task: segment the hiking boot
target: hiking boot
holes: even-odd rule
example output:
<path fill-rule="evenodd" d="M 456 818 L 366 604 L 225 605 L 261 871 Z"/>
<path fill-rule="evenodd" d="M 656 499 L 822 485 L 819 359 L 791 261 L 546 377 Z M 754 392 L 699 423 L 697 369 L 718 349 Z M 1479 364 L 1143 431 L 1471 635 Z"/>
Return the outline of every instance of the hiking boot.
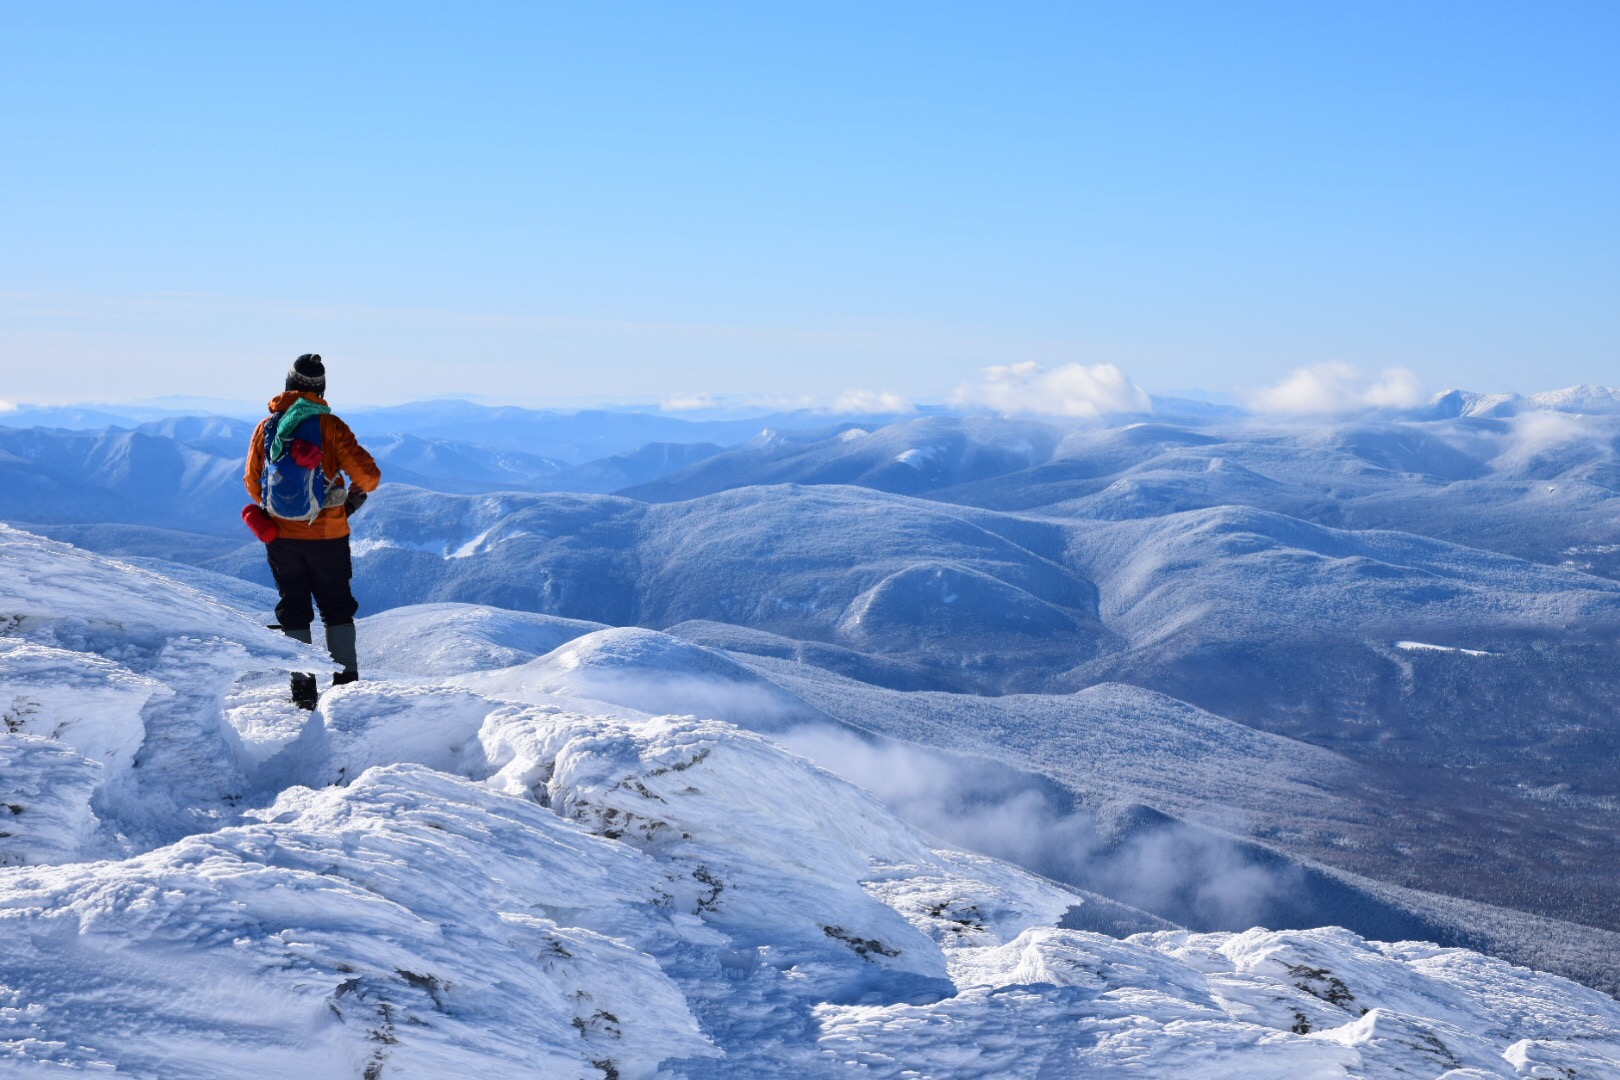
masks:
<path fill-rule="evenodd" d="M 353 683 L 358 681 L 360 677 L 357 671 L 346 671 L 333 674 L 332 685 L 334 687 Z"/>
<path fill-rule="evenodd" d="M 358 669 L 356 628 L 353 622 L 325 626 L 325 638 L 329 653 L 336 666 L 350 678 L 343 680 L 334 680 L 334 685 L 353 680 Z"/>
<path fill-rule="evenodd" d="M 291 698 L 294 705 L 305 710 L 314 710 L 318 702 L 318 689 L 316 675 L 309 673 L 293 673 L 291 677 Z"/>

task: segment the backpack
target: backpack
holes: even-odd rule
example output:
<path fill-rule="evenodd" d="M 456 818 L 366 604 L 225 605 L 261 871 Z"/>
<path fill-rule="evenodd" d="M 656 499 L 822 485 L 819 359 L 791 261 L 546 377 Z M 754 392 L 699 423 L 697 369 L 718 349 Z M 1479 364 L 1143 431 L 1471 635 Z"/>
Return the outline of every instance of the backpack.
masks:
<path fill-rule="evenodd" d="M 311 415 L 299 424 L 285 444 L 280 459 L 271 457 L 275 434 L 285 413 L 273 414 L 266 428 L 265 446 L 266 462 L 262 477 L 261 504 L 271 517 L 312 523 L 323 509 L 330 484 L 322 464 L 321 414 Z"/>

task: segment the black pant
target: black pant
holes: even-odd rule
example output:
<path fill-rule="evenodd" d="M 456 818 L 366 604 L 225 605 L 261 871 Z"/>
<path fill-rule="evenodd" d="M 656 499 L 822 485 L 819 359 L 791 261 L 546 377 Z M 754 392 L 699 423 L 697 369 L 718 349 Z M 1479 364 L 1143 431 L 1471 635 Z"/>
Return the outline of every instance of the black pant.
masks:
<path fill-rule="evenodd" d="M 359 606 L 351 591 L 352 566 L 349 537 L 331 539 L 276 539 L 267 545 L 268 562 L 281 598 L 275 611 L 279 625 L 286 629 L 305 629 L 312 624 L 315 606 L 319 607 L 323 623 L 328 627 L 352 623 Z"/>

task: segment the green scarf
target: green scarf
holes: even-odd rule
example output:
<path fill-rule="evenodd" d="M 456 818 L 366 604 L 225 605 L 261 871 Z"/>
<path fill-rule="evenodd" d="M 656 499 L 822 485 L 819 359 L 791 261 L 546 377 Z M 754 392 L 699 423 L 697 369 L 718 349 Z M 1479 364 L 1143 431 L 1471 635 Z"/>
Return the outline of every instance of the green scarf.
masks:
<path fill-rule="evenodd" d="M 317 403 L 305 398 L 299 398 L 285 411 L 277 427 L 267 455 L 272 462 L 279 461 L 285 456 L 297 427 L 311 416 L 329 414 L 332 410 L 326 405 Z"/>

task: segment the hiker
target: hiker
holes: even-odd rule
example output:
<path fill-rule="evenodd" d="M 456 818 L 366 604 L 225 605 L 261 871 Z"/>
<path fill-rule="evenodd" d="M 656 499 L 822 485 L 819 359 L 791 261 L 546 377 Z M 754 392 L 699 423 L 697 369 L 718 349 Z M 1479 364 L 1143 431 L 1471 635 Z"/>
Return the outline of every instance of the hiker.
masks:
<path fill-rule="evenodd" d="M 256 429 L 248 451 L 244 482 L 254 502 L 242 513 L 261 540 L 266 541 L 268 563 L 281 599 L 275 610 L 281 632 L 307 644 L 312 644 L 311 624 L 316 606 L 321 613 L 328 652 L 342 670 L 333 676 L 334 687 L 359 679 L 354 619 L 358 606 L 350 586 L 352 571 L 348 520 L 380 482 L 380 469 L 346 424 L 327 406 L 325 369 L 319 354 L 307 353 L 297 357 L 287 375 L 284 391 L 269 402 L 270 415 Z M 292 674 L 292 702 L 311 710 L 319 700 L 315 674 Z"/>

